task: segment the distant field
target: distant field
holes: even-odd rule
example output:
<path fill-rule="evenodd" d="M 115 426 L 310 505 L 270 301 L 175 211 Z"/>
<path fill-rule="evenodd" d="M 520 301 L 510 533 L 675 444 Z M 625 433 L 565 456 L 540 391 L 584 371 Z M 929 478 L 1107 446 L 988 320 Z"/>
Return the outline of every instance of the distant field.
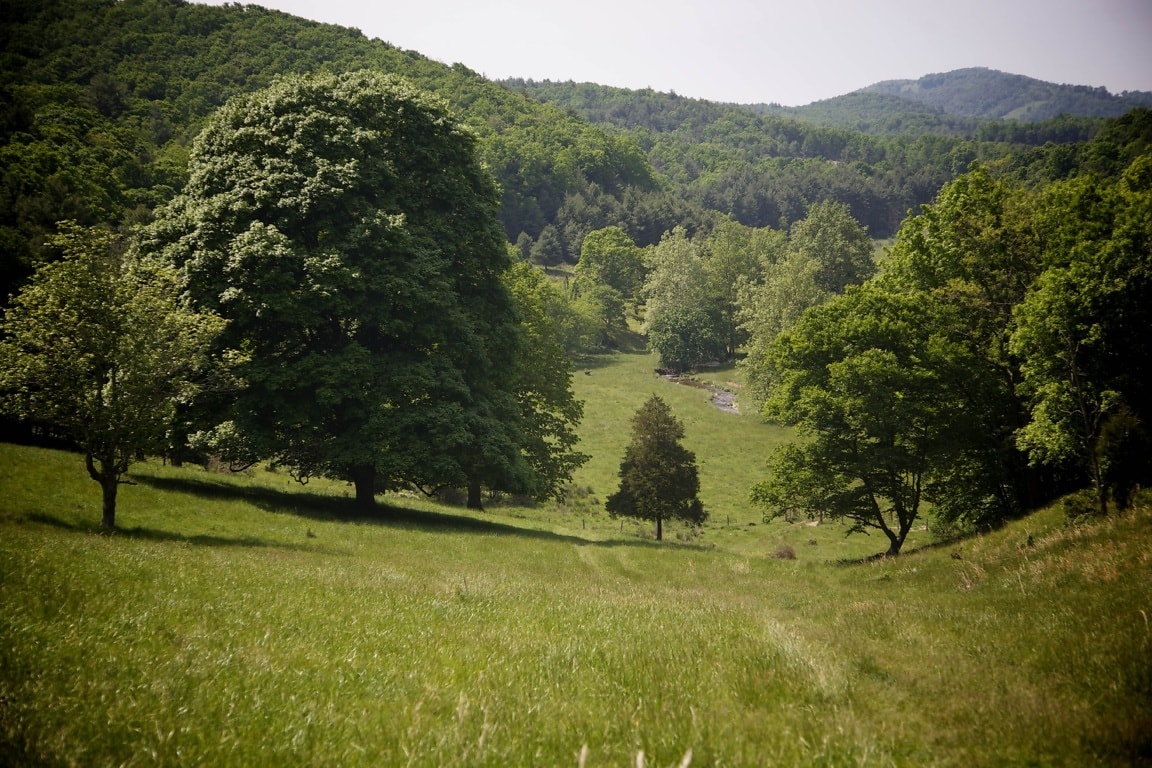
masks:
<path fill-rule="evenodd" d="M 223 765 L 632 766 L 641 751 L 647 766 L 878 765 L 1135 765 L 1152 761 L 1152 513 L 1146 497 L 1135 512 L 1070 529 L 1056 507 L 994 533 L 947 546 L 932 546 L 924 531 L 897 560 L 842 565 L 886 548 L 877 538 L 843 537 L 843 527 L 768 524 L 743 500 L 768 448 L 785 436 L 749 416 L 724 414 L 709 406 L 705 391 L 658 380 L 648 356 L 620 354 L 580 369 L 575 384 L 588 403 L 584 450 L 597 454 L 576 480 L 592 494 L 563 508 L 494 506 L 476 515 L 398 494 L 375 517 L 354 516 L 347 486 L 319 480 L 303 488 L 281 474 L 258 469 L 238 476 L 145 463 L 122 490 L 117 535 L 97 536 L 99 494 L 77 455 L 0 445 L 0 765 Z M 609 519 L 591 499 L 612 491 L 632 412 L 654 390 L 671 402 L 701 463 L 702 497 L 714 516 L 700 537 L 654 543 L 646 528 Z M 794 561 L 772 557 L 784 543 L 794 548 Z"/>

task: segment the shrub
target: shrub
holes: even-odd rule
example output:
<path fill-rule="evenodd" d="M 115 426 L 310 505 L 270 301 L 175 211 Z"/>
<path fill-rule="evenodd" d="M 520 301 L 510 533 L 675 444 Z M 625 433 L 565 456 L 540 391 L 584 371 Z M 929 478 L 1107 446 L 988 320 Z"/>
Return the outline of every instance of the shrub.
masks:
<path fill-rule="evenodd" d="M 777 559 L 788 560 L 796 560 L 796 554 L 794 548 L 790 545 L 786 544 L 782 544 L 777 547 L 772 556 Z"/>

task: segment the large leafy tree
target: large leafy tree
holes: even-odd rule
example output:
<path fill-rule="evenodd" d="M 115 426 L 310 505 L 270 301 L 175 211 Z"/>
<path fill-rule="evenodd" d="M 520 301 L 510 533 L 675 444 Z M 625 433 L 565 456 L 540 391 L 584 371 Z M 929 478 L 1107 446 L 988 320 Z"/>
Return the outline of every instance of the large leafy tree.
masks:
<path fill-rule="evenodd" d="M 580 346 L 586 349 L 613 347 L 628 331 L 627 313 L 628 302 L 633 299 L 642 276 L 643 265 L 640 250 L 619 227 L 609 227 L 588 233 L 584 240 L 579 261 L 574 269 L 571 290 L 572 305 L 582 320 L 584 340 Z"/>
<path fill-rule="evenodd" d="M 1152 157 L 1137 159 L 1116 183 L 1087 178 L 1053 186 L 1044 196 L 1042 231 L 1048 244 L 1047 267 L 1015 310 L 1011 349 L 1021 360 L 1021 389 L 1031 405 L 1031 419 L 1018 433 L 1019 444 L 1037 463 L 1058 465 L 1070 460 L 1089 476 L 1101 514 L 1107 511 L 1109 478 L 1118 466 L 1135 458 L 1122 453 L 1145 454 L 1147 445 L 1111 445 L 1101 440 L 1111 419 L 1124 419 L 1138 427 L 1151 418 L 1152 344 L 1147 340 L 1152 314 Z M 1112 490 L 1117 499 L 1126 499 L 1130 485 L 1148 481 L 1147 459 Z"/>
<path fill-rule="evenodd" d="M 124 256 L 124 246 L 110 233 L 65 222 L 49 243 L 61 251 L 63 259 L 42 265 L 8 308 L 0 332 L 0 402 L 5 412 L 64 430 L 84 453 L 87 472 L 102 488 L 102 528 L 114 529 L 118 485 L 132 463 L 145 453 L 165 450 L 177 403 L 193 396 L 195 377 L 207 368 L 209 344 L 224 324 L 216 317 L 190 310 L 181 299 L 177 276 L 173 269 Z"/>
<path fill-rule="evenodd" d="M 531 475 L 523 485 L 532 496 L 543 498 L 556 495 L 575 469 L 582 465 L 588 457 L 574 449 L 580 439 L 575 429 L 583 415 L 583 403 L 574 397 L 571 387 L 572 363 L 565 350 L 563 328 L 554 308 L 565 306 L 565 297 L 540 271 L 524 262 L 513 265 L 506 278 L 519 318 L 520 339 L 515 366 L 509 372 L 509 384 L 520 410 L 520 445 Z M 470 501 L 475 502 L 476 487 L 470 488 Z"/>
<path fill-rule="evenodd" d="M 957 494 L 965 500 L 951 509 L 972 523 L 992 523 L 1044 499 L 1043 479 L 1016 444 L 1015 433 L 1028 422 L 1028 409 L 1017 389 L 1022 379 L 1019 357 L 1009 351 L 1009 339 L 1013 329 L 1013 309 L 1020 304 L 1042 268 L 1042 239 L 1037 232 L 1035 194 L 998 178 L 982 168 L 975 168 L 943 188 L 930 206 L 906 220 L 884 266 L 884 282 L 888 289 L 926 293 L 935 304 L 951 307 L 957 320 L 956 336 L 968 345 L 978 366 L 968 373 L 986 399 L 981 407 L 973 409 L 973 417 L 982 420 L 987 462 L 978 476 L 985 479 L 984 491 L 968 490 L 979 495 Z"/>
<path fill-rule="evenodd" d="M 704 245 L 707 255 L 705 268 L 707 279 L 709 300 L 715 314 L 718 318 L 719 332 L 724 343 L 724 356 L 731 358 L 748 339 L 748 333 L 740 318 L 740 294 L 746 286 L 757 284 L 762 280 L 765 268 L 779 258 L 787 239 L 783 232 L 767 228 L 754 229 L 727 218 L 709 235 Z"/>
<path fill-rule="evenodd" d="M 683 423 L 675 417 L 667 403 L 657 395 L 652 395 L 632 417 L 632 440 L 626 448 L 619 474 L 621 481 L 619 489 L 606 499 L 606 509 L 614 517 L 629 517 L 654 521 L 656 540 L 662 540 L 664 520 L 679 519 L 699 526 L 706 520 L 707 514 L 699 498 L 699 480 L 694 454 L 680 443 L 684 435 Z"/>
<path fill-rule="evenodd" d="M 223 416 L 233 460 L 269 458 L 292 469 L 301 478 L 319 474 L 353 481 L 358 502 L 370 507 L 376 490 L 411 483 L 424 487 L 471 484 L 477 477 L 524 478 L 515 422 L 519 408 L 503 377 L 515 356 L 515 309 L 502 277 L 510 262 L 497 217 L 498 191 L 477 158 L 475 139 L 455 122 L 443 102 L 395 77 L 363 71 L 349 74 L 283 78 L 265 91 L 233 99 L 213 115 L 192 148 L 187 189 L 158 218 L 146 247 L 162 252 L 185 272 L 188 291 L 199 304 L 231 320 L 223 345 L 244 355 L 237 372 L 243 384 Z"/>
<path fill-rule="evenodd" d="M 743 366 L 747 373 L 750 395 L 759 402 L 766 400 L 771 390 L 771 369 L 767 362 L 769 350 L 776 337 L 793 326 L 807 309 L 821 304 L 832 296 L 817 284 L 816 277 L 821 263 L 801 251 L 790 251 L 781 260 L 764 265 L 762 282 L 742 284 L 739 295 L 741 307 L 738 317 L 748 336 Z"/>
<path fill-rule="evenodd" d="M 726 341 L 719 311 L 709 292 L 709 279 L 706 256 L 700 244 L 689 237 L 683 228 L 677 227 L 647 252 L 649 270 L 642 291 L 645 302 L 645 322 L 650 344 L 659 353 L 663 366 L 679 370 L 689 368 L 724 355 Z"/>
<path fill-rule="evenodd" d="M 776 381 L 763 414 L 776 423 L 796 426 L 799 440 L 778 450 L 769 458 L 769 477 L 753 488 L 753 500 L 774 516 L 805 515 L 848 519 L 853 525 L 849 532 L 879 530 L 889 539 L 888 555 L 898 554 L 924 503 L 944 501 L 953 488 L 957 469 L 970 465 L 979 427 L 968 416 L 973 395 L 967 373 L 974 364 L 966 347 L 950 336 L 955 324 L 946 308 L 934 304 L 926 295 L 889 292 L 874 284 L 851 288 L 845 294 L 807 312 L 795 326 L 775 339 L 768 358 Z"/>
<path fill-rule="evenodd" d="M 830 202 L 810 205 L 807 216 L 793 225 L 785 243 L 783 234 L 764 229 L 761 238 L 767 246 L 761 257 L 761 276 L 759 280 L 740 282 L 736 290 L 739 309 L 735 318 L 745 335 L 746 356 L 744 366 L 748 374 L 750 395 L 757 401 L 766 401 L 772 386 L 771 367 L 767 361 L 769 348 L 777 336 L 791 327 L 809 307 L 817 306 L 843 291 L 849 285 L 858 284 L 871 277 L 875 270 L 872 244 L 867 232 L 852 216 L 846 205 Z"/>
<path fill-rule="evenodd" d="M 841 293 L 848 285 L 859 284 L 874 274 L 873 247 L 867 230 L 854 219 L 846 204 L 828 201 L 811 204 L 805 218 L 792 225 L 789 234 L 789 250 L 803 252 L 820 263 L 820 268 L 816 275 L 816 282 L 821 289 L 830 293 Z"/>
<path fill-rule="evenodd" d="M 578 280 L 588 280 L 605 284 L 613 288 L 626 298 L 633 298 L 642 282 L 644 265 L 641 251 L 622 229 L 613 226 L 589 232 L 583 240 L 579 260 L 574 271 L 574 277 Z"/>

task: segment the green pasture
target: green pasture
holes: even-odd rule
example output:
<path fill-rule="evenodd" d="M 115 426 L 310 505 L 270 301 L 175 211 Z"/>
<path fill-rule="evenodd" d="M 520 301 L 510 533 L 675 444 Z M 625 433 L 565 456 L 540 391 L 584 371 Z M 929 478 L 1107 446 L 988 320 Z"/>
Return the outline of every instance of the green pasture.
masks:
<path fill-rule="evenodd" d="M 239 475 L 144 463 L 122 489 L 116 535 L 98 535 L 99 493 L 77 455 L 0 443 L 0 765 L 659 766 L 1120 766 L 1152 761 L 1152 514 L 1146 496 L 1133 512 L 1070 528 L 1058 505 L 983 536 L 941 545 L 921 530 L 896 560 L 864 561 L 887 546 L 875 537 L 844 537 L 843 526 L 766 523 L 745 499 L 768 450 L 787 436 L 748 414 L 723 414 L 708 403 L 707 391 L 660 380 L 648 354 L 621 353 L 581 364 L 574 383 L 587 404 L 583 450 L 593 454 L 564 504 L 522 507 L 493 502 L 477 514 L 407 495 L 389 495 L 377 515 L 357 516 L 347 486 L 322 480 L 302 487 L 283 474 L 258 468 Z M 660 545 L 643 526 L 611 520 L 604 512 L 635 408 L 654 391 L 671 403 L 700 462 L 703 501 L 713 516 L 699 535 L 673 525 Z M 739 384 L 739 371 L 716 370 L 707 375 Z M 796 559 L 774 557 L 787 544 Z"/>

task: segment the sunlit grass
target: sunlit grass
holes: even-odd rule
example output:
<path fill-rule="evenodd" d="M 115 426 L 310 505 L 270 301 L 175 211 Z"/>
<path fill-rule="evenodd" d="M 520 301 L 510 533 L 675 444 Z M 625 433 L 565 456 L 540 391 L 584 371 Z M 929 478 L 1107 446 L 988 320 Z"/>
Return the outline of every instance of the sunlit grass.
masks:
<path fill-rule="evenodd" d="M 342 519 L 351 510 L 340 485 L 279 488 L 272 472 L 237 478 L 149 464 L 123 492 L 119 535 L 96 534 L 98 494 L 73 455 L 0 445 L 4 467 L 0 532 L 0 643 L 0 726 L 7 762 L 94 764 L 574 765 L 587 744 L 586 765 L 631 765 L 641 750 L 650 765 L 676 765 L 690 749 L 693 765 L 880 765 L 1129 764 L 1150 746 L 1152 569 L 1152 515 L 1146 507 L 1091 527 L 1068 529 L 1057 511 L 1046 511 L 992 535 L 887 561 L 845 566 L 806 556 L 788 562 L 735 549 L 560 534 L 496 512 L 457 518 L 443 508 L 383 510 L 378 518 Z M 777 535 L 761 525 L 766 543 Z"/>
<path fill-rule="evenodd" d="M 648 766 L 702 765 L 1132 765 L 1152 756 L 1152 513 L 1147 506 L 1088 526 L 1068 527 L 1055 507 L 989 534 L 940 547 L 918 530 L 899 559 L 863 562 L 887 546 L 873 537 L 845 537 L 843 525 L 765 522 L 745 498 L 768 450 L 788 435 L 750 416 L 720 413 L 701 390 L 660 380 L 649 354 L 620 353 L 591 361 L 576 373 L 576 392 L 587 402 L 582 449 L 595 455 L 575 480 L 588 494 L 560 505 L 514 506 L 496 502 L 476 514 L 406 494 L 389 494 L 375 516 L 356 513 L 347 484 L 317 479 L 302 488 L 286 475 L 260 468 L 238 475 L 149 463 L 138 465 L 121 491 L 118 534 L 99 535 L 99 492 L 77 455 L 0 445 L 0 765 L 570 765 L 603 766 L 635 765 L 641 751 Z M 701 537 L 655 544 L 647 527 L 609 519 L 601 503 L 614 487 L 632 413 L 653 391 L 665 398 L 686 425 L 685 442 L 699 458 L 703 501 L 713 514 Z M 740 372 L 720 369 L 701 376 L 738 377 Z M 773 557 L 785 545 L 796 559 Z"/>

